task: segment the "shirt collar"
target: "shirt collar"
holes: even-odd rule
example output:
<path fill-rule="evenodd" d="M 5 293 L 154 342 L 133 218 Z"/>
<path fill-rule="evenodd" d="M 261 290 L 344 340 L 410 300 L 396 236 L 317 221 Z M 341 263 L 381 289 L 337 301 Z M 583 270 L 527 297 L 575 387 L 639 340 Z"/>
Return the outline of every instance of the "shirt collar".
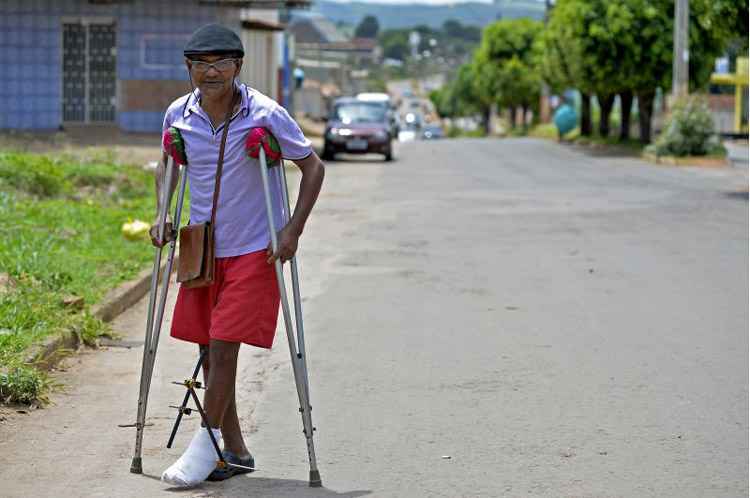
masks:
<path fill-rule="evenodd" d="M 188 101 L 183 114 L 183 118 L 188 118 L 191 113 L 198 113 L 200 105 L 200 90 L 196 87 L 188 97 Z M 243 117 L 247 117 L 249 113 L 249 100 L 247 88 L 245 84 L 235 81 L 235 89 L 240 92 L 241 99 L 240 106 L 238 113 L 242 113 Z"/>

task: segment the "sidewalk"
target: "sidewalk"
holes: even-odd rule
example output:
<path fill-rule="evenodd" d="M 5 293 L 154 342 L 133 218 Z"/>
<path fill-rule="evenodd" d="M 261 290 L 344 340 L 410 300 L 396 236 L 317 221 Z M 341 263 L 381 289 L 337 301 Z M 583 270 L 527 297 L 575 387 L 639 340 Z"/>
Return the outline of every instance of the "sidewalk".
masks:
<path fill-rule="evenodd" d="M 99 350 L 84 349 L 63 363 L 54 378 L 63 388 L 51 394 L 52 404 L 38 411 L 6 406 L 0 410 L 0 495 L 4 498 L 58 498 L 63 492 L 72 497 L 128 498 L 133 496 L 154 497 L 174 497 L 176 488 L 170 488 L 160 481 L 160 474 L 181 455 L 199 424 L 199 417 L 196 413 L 184 418 L 172 448 L 165 448 L 177 411 L 169 406 L 181 403 L 185 389 L 171 383 L 189 378 L 197 359 L 197 349 L 191 344 L 169 338 L 171 315 L 177 293 L 174 281 L 170 287 L 148 403 L 146 427 L 143 440 L 143 476 L 129 473 L 136 435 L 135 429 L 117 427 L 135 422 L 148 300 L 148 295 L 112 322 L 112 329 L 121 337 Z M 280 387 L 293 400 L 295 395 L 285 334 L 280 321 L 273 351 L 245 347 L 240 350 L 237 375 L 240 380 L 236 393 L 241 426 L 258 461 L 259 470 L 249 476 L 242 476 L 225 483 L 205 483 L 194 489 L 179 492 L 179 497 L 247 496 L 249 486 L 255 496 L 354 498 L 357 494 L 339 493 L 325 488 L 313 490 L 307 485 L 306 460 L 293 472 L 269 462 L 270 448 L 257 444 L 256 410 L 265 396 L 270 380 L 281 376 Z M 300 268 L 304 278 L 305 300 L 316 295 L 327 272 L 305 273 L 304 260 Z M 297 410 L 290 410 L 283 422 L 293 425 L 295 449 L 302 451 L 304 444 Z M 289 178 L 291 195 L 295 197 L 300 175 L 294 171 Z M 304 251 L 314 259 L 316 243 L 311 239 L 305 241 Z M 307 302 L 305 309 L 309 314 L 313 307 Z M 319 226 L 324 220 L 316 218 L 313 223 Z M 326 235 L 319 240 L 331 240 Z"/>
<path fill-rule="evenodd" d="M 52 406 L 22 414 L 12 413 L 0 425 L 0 479 L 3 498 L 57 498 L 61 496 L 114 498 L 175 496 L 174 491 L 159 480 L 161 473 L 180 456 L 199 424 L 197 413 L 184 418 L 172 449 L 164 448 L 177 412 L 169 406 L 180 404 L 185 389 L 172 383 L 189 377 L 197 358 L 197 349 L 191 344 L 171 339 L 169 333 L 171 313 L 165 315 L 148 405 L 147 424 L 143 441 L 143 476 L 129 473 L 136 433 L 136 429 L 117 426 L 135 422 L 143 340 L 148 301 L 147 297 L 113 321 L 113 329 L 123 337 L 102 350 L 83 350 L 69 360 L 57 379 L 66 388 L 52 395 Z M 272 371 L 289 364 L 283 335 L 279 333 L 274 351 L 241 348 L 238 366 L 238 378 L 252 379 L 252 387 L 237 390 L 240 422 L 247 435 L 256 431 L 254 412 L 263 393 L 264 382 Z M 285 490 L 291 498 L 310 496 L 307 481 L 274 478 L 273 469 L 264 468 L 252 476 L 255 489 L 266 487 Z M 207 483 L 177 495 L 183 497 L 240 496 L 247 494 L 232 491 L 242 487 L 243 479 L 238 477 L 231 487 L 221 483 Z M 332 497 L 338 494 L 324 489 L 313 496 Z M 170 292 L 167 309 L 172 310 L 176 292 Z"/>

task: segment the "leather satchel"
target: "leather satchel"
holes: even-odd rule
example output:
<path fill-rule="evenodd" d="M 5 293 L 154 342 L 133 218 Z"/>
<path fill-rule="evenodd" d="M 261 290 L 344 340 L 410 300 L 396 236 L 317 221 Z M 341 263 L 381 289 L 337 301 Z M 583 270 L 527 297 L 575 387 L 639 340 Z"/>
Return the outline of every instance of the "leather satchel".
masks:
<path fill-rule="evenodd" d="M 219 151 L 211 216 L 211 221 L 195 224 L 190 224 L 180 229 L 179 238 L 180 250 L 177 273 L 177 281 L 181 283 L 183 287 L 190 288 L 204 287 L 212 284 L 214 280 L 215 266 L 214 236 L 216 212 L 220 189 L 225 146 L 232 113 L 237 101 L 236 93 L 230 105 L 226 118 Z"/>

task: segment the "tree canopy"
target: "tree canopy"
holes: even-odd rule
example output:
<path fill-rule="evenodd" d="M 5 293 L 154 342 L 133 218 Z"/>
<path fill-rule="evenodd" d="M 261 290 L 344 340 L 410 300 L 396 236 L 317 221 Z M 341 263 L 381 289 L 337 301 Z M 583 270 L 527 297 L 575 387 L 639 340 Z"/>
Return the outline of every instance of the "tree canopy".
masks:
<path fill-rule="evenodd" d="M 674 25 L 674 0 L 557 0 L 546 24 L 526 19 L 502 20 L 486 26 L 469 65 L 457 73 L 455 79 L 441 96 L 456 96 L 460 77 L 470 81 L 475 103 L 486 115 L 488 106 L 533 108 L 539 97 L 543 81 L 552 92 L 559 93 L 572 88 L 578 89 L 583 97 L 582 130 L 589 111 L 589 97 L 596 95 L 601 111 L 600 134 L 609 134 L 609 114 L 617 94 L 621 96 L 623 130 L 628 129 L 630 106 L 633 96 L 637 97 L 640 109 L 642 141 L 650 140 L 650 117 L 657 89 L 667 92 L 671 90 Z M 691 0 L 689 24 L 690 88 L 696 90 L 707 88 L 716 57 L 726 52 L 747 54 L 748 22 L 748 0 Z M 470 36 L 456 21 L 445 21 L 442 32 L 454 37 Z M 621 133 L 621 138 L 627 138 L 627 133 Z"/>
<path fill-rule="evenodd" d="M 376 17 L 371 15 L 366 15 L 362 20 L 356 28 L 354 33 L 355 37 L 364 38 L 377 38 L 379 31 L 380 26 L 378 21 Z"/>
<path fill-rule="evenodd" d="M 543 28 L 542 22 L 525 19 L 500 20 L 485 28 L 480 46 L 475 53 L 472 63 L 479 95 L 482 101 L 489 104 L 495 104 L 505 107 L 517 107 L 530 108 L 535 106 L 538 101 L 541 88 L 541 77 L 538 67 L 538 45 L 536 41 Z"/>

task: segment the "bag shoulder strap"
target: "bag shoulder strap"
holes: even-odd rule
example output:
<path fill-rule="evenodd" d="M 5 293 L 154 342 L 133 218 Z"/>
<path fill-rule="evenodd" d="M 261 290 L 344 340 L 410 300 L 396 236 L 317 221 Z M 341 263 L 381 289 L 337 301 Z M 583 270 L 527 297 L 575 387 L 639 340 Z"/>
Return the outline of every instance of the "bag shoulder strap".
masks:
<path fill-rule="evenodd" d="M 223 168 L 224 153 L 226 141 L 228 135 L 228 131 L 234 108 L 237 102 L 237 97 L 239 94 L 235 92 L 229 107 L 224 124 L 224 128 L 221 141 L 218 158 L 215 185 L 213 197 L 211 217 L 211 227 L 215 227 L 215 220 L 218 200 L 220 191 L 221 179 Z"/>

